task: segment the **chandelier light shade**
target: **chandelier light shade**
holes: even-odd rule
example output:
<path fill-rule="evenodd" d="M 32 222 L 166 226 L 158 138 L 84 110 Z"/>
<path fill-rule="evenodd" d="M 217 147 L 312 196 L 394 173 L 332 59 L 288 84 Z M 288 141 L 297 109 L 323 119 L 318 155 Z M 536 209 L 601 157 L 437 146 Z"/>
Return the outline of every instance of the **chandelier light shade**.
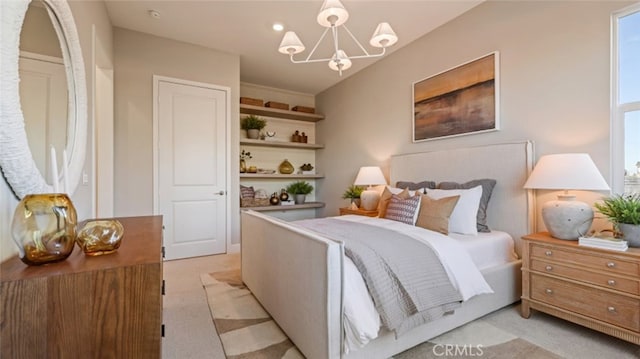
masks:
<path fill-rule="evenodd" d="M 542 210 L 542 216 L 546 227 L 552 236 L 559 239 L 574 240 L 587 233 L 591 226 L 593 218 L 593 209 L 587 204 L 576 200 L 576 196 L 568 194 L 568 190 L 610 190 L 608 185 L 588 154 L 580 153 L 567 153 L 542 156 L 536 165 L 525 184 L 524 188 L 533 189 L 564 190 L 563 194 L 559 195 L 557 200 L 549 201 L 544 204 Z"/>
<path fill-rule="evenodd" d="M 299 53 L 305 50 L 305 47 L 295 32 L 291 31 L 287 31 L 284 36 L 282 40 L 278 51 L 284 54 L 289 54 L 291 55 Z"/>
<path fill-rule="evenodd" d="M 365 210 L 376 210 L 379 201 L 380 195 L 372 186 L 375 185 L 386 185 L 387 183 L 385 178 L 379 166 L 364 166 L 366 167 L 361 167 L 355 180 L 353 185 L 360 186 L 368 186 L 368 188 L 362 192 L 360 197 L 361 201 L 361 207 Z"/>
<path fill-rule="evenodd" d="M 338 72 L 342 76 L 342 71 L 351 67 L 353 59 L 381 57 L 385 54 L 386 48 L 395 44 L 399 40 L 389 23 L 383 22 L 378 25 L 368 43 L 373 47 L 383 49 L 377 53 L 369 53 L 350 31 L 345 24 L 349 17 L 348 12 L 340 0 L 325 0 L 321 8 L 317 17 L 317 23 L 326 28 L 318 41 L 305 59 L 301 60 L 294 59 L 294 55 L 304 51 L 305 47 L 295 32 L 291 31 L 286 32 L 282 40 L 278 49 L 279 52 L 290 56 L 291 63 L 300 63 L 328 62 L 330 68 Z M 362 54 L 348 57 L 344 50 L 339 47 L 338 36 L 338 29 L 342 27 L 362 52 Z M 331 57 L 323 58 L 312 58 L 317 48 L 324 38 L 330 29 L 333 42 L 333 53 Z"/>
<path fill-rule="evenodd" d="M 341 26 L 347 21 L 349 16 L 348 12 L 343 5 L 339 0 L 325 0 L 323 4 L 317 17 L 317 21 L 320 25 L 324 27 Z"/>

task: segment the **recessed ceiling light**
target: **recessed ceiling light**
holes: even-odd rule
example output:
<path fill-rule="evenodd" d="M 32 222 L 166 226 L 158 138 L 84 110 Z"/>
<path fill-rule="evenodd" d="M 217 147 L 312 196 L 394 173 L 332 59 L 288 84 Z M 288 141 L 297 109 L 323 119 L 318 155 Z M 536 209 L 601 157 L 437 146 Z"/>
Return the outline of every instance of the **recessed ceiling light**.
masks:
<path fill-rule="evenodd" d="M 151 17 L 155 19 L 160 19 L 161 15 L 158 11 L 154 10 L 149 10 L 148 12 Z"/>
<path fill-rule="evenodd" d="M 279 31 L 277 32 L 283 31 L 284 27 L 281 23 L 274 23 L 272 27 L 274 29 L 272 30 Z"/>

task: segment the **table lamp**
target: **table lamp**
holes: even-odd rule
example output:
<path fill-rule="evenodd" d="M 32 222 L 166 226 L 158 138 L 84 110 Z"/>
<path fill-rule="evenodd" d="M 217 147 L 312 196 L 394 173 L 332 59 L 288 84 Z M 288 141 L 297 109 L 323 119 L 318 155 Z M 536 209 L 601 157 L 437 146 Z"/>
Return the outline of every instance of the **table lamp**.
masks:
<path fill-rule="evenodd" d="M 355 180 L 354 185 L 361 186 L 368 186 L 367 189 L 362 192 L 360 197 L 361 201 L 361 208 L 368 211 L 375 210 L 377 207 L 380 195 L 372 186 L 375 185 L 386 185 L 387 183 L 385 178 L 380 168 L 376 166 L 364 166 L 366 167 L 361 167 Z"/>
<path fill-rule="evenodd" d="M 586 234 L 590 228 L 593 220 L 593 210 L 588 204 L 576 200 L 576 196 L 568 194 L 568 190 L 609 190 L 609 187 L 589 155 L 582 153 L 569 153 L 542 156 L 537 163 L 525 184 L 524 188 L 533 189 L 564 190 L 564 194 L 558 195 L 558 199 L 546 202 L 542 208 L 542 215 L 546 228 L 553 237 L 566 240 L 575 240 L 579 237 Z"/>

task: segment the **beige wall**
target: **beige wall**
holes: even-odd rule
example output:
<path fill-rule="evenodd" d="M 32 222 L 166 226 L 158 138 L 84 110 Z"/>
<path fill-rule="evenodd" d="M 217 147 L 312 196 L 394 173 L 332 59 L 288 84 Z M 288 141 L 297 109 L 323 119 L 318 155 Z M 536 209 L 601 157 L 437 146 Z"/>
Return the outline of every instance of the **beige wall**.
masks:
<path fill-rule="evenodd" d="M 238 159 L 239 83 L 239 57 L 237 56 L 194 45 L 123 29 L 114 28 L 115 57 L 115 216 L 132 216 L 153 214 L 153 119 L 152 115 L 153 75 L 163 76 L 224 86 L 231 88 L 231 124 L 229 140 L 232 145 L 229 158 Z M 239 218 L 236 214 L 232 219 L 232 243 L 239 243 Z M 228 184 L 230 198 L 239 198 L 239 189 L 237 176 L 233 176 L 233 183 Z M 239 213 L 239 201 L 231 201 L 232 206 L 230 213 Z M 231 173 L 238 173 L 238 161 L 231 161 Z"/>
<path fill-rule="evenodd" d="M 88 130 L 90 135 L 93 127 L 93 107 L 92 90 L 94 85 L 93 72 L 93 60 L 108 67 L 113 61 L 112 28 L 103 2 L 93 1 L 71 1 L 69 3 L 77 29 L 86 71 L 86 80 L 88 95 Z M 5 259 L 18 251 L 11 240 L 10 225 L 14 209 L 17 203 L 9 188 L 4 180 L 0 180 L 0 229 L 0 237 L 2 241 L 0 245 L 0 258 Z M 92 211 L 92 188 L 94 184 L 93 179 L 89 179 L 89 183 L 85 185 L 80 185 L 72 197 L 73 201 L 78 212 L 79 219 L 90 218 Z M 87 143 L 87 152 L 84 170 L 90 174 L 92 163 L 92 139 L 89 135 Z M 95 57 L 93 53 L 94 45 L 98 50 Z M 95 44 L 92 34 L 95 26 Z"/>
<path fill-rule="evenodd" d="M 609 142 L 610 14 L 630 3 L 609 1 L 593 2 L 529 2 L 491 1 L 482 4 L 317 96 L 316 105 L 327 116 L 318 126 L 319 142 L 326 143 L 326 149 L 319 153 L 318 163 L 329 175 L 320 183 L 319 196 L 328 203 L 324 215 L 335 215 L 338 207 L 348 204 L 340 195 L 354 179 L 360 165 L 381 165 L 388 178 L 388 160 L 391 155 L 529 139 L 535 141 L 537 158 L 545 154 L 565 152 L 588 152 L 604 176 L 609 180 Z M 484 55 L 493 51 L 500 51 L 500 131 L 417 143 L 412 143 L 412 83 Z M 538 194 L 539 204 L 554 197 L 556 193 Z M 581 194 L 587 202 L 599 197 L 601 193 Z"/>

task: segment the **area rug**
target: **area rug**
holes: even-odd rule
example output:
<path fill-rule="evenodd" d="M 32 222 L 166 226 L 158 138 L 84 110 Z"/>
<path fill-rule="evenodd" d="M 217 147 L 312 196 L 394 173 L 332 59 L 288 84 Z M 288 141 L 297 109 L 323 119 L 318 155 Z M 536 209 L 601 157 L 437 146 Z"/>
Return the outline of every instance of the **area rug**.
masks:
<path fill-rule="evenodd" d="M 218 272 L 201 275 L 201 280 L 207 295 L 210 311 L 224 349 L 227 359 L 272 359 L 282 358 L 286 359 L 305 358 L 272 319 L 241 281 L 239 269 L 225 272 Z M 394 359 L 403 359 L 458 358 L 478 357 L 496 359 L 518 358 L 529 359 L 553 359 L 561 357 L 479 319 L 466 325 L 439 336 L 395 356 Z"/>

